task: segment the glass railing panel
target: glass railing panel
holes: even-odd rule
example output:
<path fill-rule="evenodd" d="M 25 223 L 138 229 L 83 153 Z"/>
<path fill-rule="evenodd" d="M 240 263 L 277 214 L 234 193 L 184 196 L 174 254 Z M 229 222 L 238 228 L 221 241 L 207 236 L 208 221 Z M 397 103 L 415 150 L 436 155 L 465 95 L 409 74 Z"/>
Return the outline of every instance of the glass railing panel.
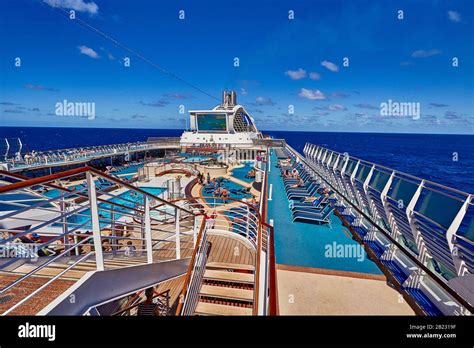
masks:
<path fill-rule="evenodd" d="M 348 156 L 342 156 L 341 154 L 341 158 L 340 158 L 337 166 L 337 170 L 341 171 L 343 168 L 345 164 L 348 160 L 349 159 Z"/>
<path fill-rule="evenodd" d="M 370 172 L 371 168 L 370 166 L 360 164 L 359 167 L 358 171 L 355 178 L 360 182 L 364 184 L 365 180 Z"/>
<path fill-rule="evenodd" d="M 474 206 L 471 202 L 468 207 L 467 211 L 461 223 L 457 232 L 456 231 L 456 235 L 461 236 L 465 238 L 474 243 Z M 474 246 L 473 249 L 474 251 Z"/>
<path fill-rule="evenodd" d="M 415 193 L 418 188 L 419 184 L 414 183 L 395 176 L 388 191 L 387 195 L 398 202 L 401 202 L 404 207 L 406 207 L 413 197 Z"/>
<path fill-rule="evenodd" d="M 382 191 L 386 185 L 390 177 L 390 174 L 386 172 L 381 171 L 375 168 L 369 183 L 369 186 L 379 192 L 383 192 Z"/>
<path fill-rule="evenodd" d="M 463 203 L 463 202 L 459 200 L 441 193 L 423 188 L 414 210 L 439 224 L 445 228 L 448 228 L 459 211 Z"/>
<path fill-rule="evenodd" d="M 352 159 L 349 159 L 348 162 L 345 172 L 346 175 L 351 175 L 355 168 L 357 163 L 357 161 Z"/>

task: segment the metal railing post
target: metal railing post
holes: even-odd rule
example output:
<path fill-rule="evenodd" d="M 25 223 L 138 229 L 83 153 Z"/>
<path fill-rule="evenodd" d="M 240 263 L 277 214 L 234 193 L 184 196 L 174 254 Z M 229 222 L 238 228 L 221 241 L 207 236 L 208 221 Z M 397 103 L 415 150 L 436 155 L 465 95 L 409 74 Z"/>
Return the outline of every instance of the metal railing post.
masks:
<path fill-rule="evenodd" d="M 194 220 L 193 233 L 193 247 L 195 248 L 196 246 L 198 230 L 199 229 L 198 225 L 197 216 L 194 216 Z"/>
<path fill-rule="evenodd" d="M 246 238 L 249 239 L 249 235 L 250 213 L 249 207 L 250 206 L 246 205 Z"/>
<path fill-rule="evenodd" d="M 151 226 L 150 213 L 150 205 L 149 200 L 146 196 L 145 199 L 145 210 L 144 214 L 145 234 L 145 239 L 147 255 L 147 263 L 149 264 L 153 263 L 153 259 L 152 240 Z"/>
<path fill-rule="evenodd" d="M 91 215 L 94 246 L 97 271 L 104 271 L 104 264 L 102 248 L 101 237 L 100 225 L 99 221 L 97 201 L 95 185 L 91 171 L 86 173 L 88 193 L 89 198 Z"/>
<path fill-rule="evenodd" d="M 181 258 L 180 241 L 180 212 L 178 208 L 175 208 L 175 222 L 176 242 L 176 259 L 180 259 Z"/>

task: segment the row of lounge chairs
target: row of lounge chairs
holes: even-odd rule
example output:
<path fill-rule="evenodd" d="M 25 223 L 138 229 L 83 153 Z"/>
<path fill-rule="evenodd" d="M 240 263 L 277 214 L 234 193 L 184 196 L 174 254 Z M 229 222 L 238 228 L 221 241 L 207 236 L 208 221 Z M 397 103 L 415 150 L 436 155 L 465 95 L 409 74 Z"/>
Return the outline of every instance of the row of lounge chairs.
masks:
<path fill-rule="evenodd" d="M 280 167 L 283 178 L 285 190 L 290 203 L 290 209 L 292 210 L 293 222 L 301 222 L 321 225 L 326 224 L 330 226 L 330 215 L 334 210 L 334 208 L 330 201 L 329 194 L 326 196 L 323 192 L 323 188 L 320 183 L 315 181 L 309 172 L 307 172 L 303 166 L 299 164 L 292 163 L 289 168 L 286 166 Z M 286 177 L 283 174 L 289 169 L 297 169 L 299 174 L 300 178 Z M 308 197 L 317 197 L 314 201 L 310 202 L 304 200 Z M 304 182 L 305 185 L 294 187 L 299 183 Z"/>

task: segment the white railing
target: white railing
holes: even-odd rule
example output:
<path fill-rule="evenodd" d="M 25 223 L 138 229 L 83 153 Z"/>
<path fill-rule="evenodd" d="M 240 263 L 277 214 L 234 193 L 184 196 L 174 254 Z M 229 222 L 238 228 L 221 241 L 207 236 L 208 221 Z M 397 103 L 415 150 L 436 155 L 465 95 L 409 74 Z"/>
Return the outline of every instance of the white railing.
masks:
<path fill-rule="evenodd" d="M 64 149 L 45 151 L 33 151 L 14 158 L 8 158 L 6 161 L 10 170 L 26 168 L 42 167 L 48 165 L 55 165 L 64 163 L 85 162 L 93 159 L 111 156 L 121 155 L 125 155 L 136 152 L 167 148 L 179 148 L 179 140 L 177 141 L 172 139 L 164 138 L 163 141 L 156 140 L 149 142 L 142 142 L 108 145 L 77 148 Z"/>
<path fill-rule="evenodd" d="M 33 296 L 60 277 L 67 276 L 68 272 L 76 270 L 78 265 L 90 264 L 97 271 L 110 269 L 122 262 L 125 268 L 132 259 L 144 264 L 169 259 L 180 258 L 183 253 L 194 249 L 193 241 L 184 239 L 191 238 L 196 231 L 194 213 L 181 205 L 165 201 L 159 197 L 149 193 L 90 167 L 84 167 L 40 178 L 28 179 L 12 173 L 4 172 L 0 174 L 18 181 L 9 185 L 0 186 L 0 200 L 2 207 L 0 214 L 0 232 L 3 237 L 0 241 L 0 247 L 5 257 L 1 259 L 0 268 L 4 272 L 19 265 L 34 266 L 31 270 L 0 289 L 1 295 L 17 287 L 21 287 L 24 281 L 52 266 L 62 271 L 53 275 L 51 279 L 4 313 L 8 314 L 19 306 L 30 300 Z M 82 186 L 75 185 L 76 189 L 67 189 L 63 182 L 72 180 L 76 183 L 82 182 Z M 169 250 L 173 250 L 173 256 L 169 256 Z"/>
<path fill-rule="evenodd" d="M 186 277 L 183 288 L 183 292 L 180 296 L 179 300 L 183 302 L 181 308 L 181 302 L 177 310 L 177 315 L 187 316 L 194 315 L 199 299 L 199 292 L 201 287 L 206 265 L 210 250 L 210 244 L 207 240 L 207 231 L 210 227 L 203 218 L 201 229 L 198 235 L 197 245 L 190 262 L 190 269 Z"/>
<path fill-rule="evenodd" d="M 455 248 L 450 245 L 469 207 L 471 195 L 388 168 L 311 144 L 306 144 L 304 150 L 305 158 L 288 145 L 288 150 L 304 168 L 321 181 L 322 185 L 333 191 L 337 199 L 336 206 L 340 208 L 340 214 L 345 218 L 350 218 L 351 226 L 355 228 L 370 231 L 366 236 L 362 235 L 364 243 L 379 243 L 379 247 L 383 250 L 379 256 L 382 263 L 394 264 L 406 274 L 398 274 L 397 280 L 402 289 L 422 289 L 423 278 L 432 280 L 432 286 L 427 295 L 439 308 L 443 312 L 449 314 L 463 314 L 472 310 L 472 305 L 448 284 L 448 279 L 466 274 L 465 268 L 460 272 L 463 262 L 456 262 Z M 458 273 L 454 272 L 449 276 L 433 267 L 433 263 L 445 264 L 450 262 L 448 255 L 451 255 L 451 263 L 453 271 L 457 269 Z M 432 212 L 437 210 L 435 198 L 448 204 L 434 216 Z M 453 220 L 445 221 L 442 225 L 439 221 L 449 210 Z M 396 201 L 397 195 L 401 195 L 403 185 L 406 185 L 404 194 L 405 202 Z M 439 234 L 445 232 L 444 243 Z M 433 239 L 428 237 L 433 234 Z"/>

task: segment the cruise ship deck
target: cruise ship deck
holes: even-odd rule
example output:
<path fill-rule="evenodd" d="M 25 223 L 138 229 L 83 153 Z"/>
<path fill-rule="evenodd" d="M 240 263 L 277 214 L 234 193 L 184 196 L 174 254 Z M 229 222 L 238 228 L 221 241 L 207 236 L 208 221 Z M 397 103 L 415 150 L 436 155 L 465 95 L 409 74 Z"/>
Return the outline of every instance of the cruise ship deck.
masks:
<path fill-rule="evenodd" d="M 114 146 L 90 150 L 79 166 L 77 154 L 84 154 L 82 150 L 59 150 L 49 157 L 7 159 L 0 174 L 0 242 L 5 255 L 0 261 L 0 310 L 3 315 L 140 315 L 139 305 L 145 301 L 153 301 L 157 315 L 466 315 L 472 314 L 473 264 L 473 215 L 472 195 L 309 143 L 300 154 L 282 139 L 265 138 L 243 106 L 237 104 L 235 92 L 223 92 L 223 102 L 211 110 L 190 110 L 190 129 L 179 139 L 152 139 L 140 145 Z"/>
<path fill-rule="evenodd" d="M 277 166 L 278 158 L 272 150 L 269 162 L 273 164 L 267 179 L 272 189 L 272 195 L 269 199 L 268 205 L 269 217 L 280 232 L 275 234 L 275 241 L 280 314 L 295 315 L 360 315 L 364 314 L 381 315 L 414 315 L 413 311 L 396 290 L 387 285 L 386 277 L 373 261 L 369 259 L 366 252 L 354 239 L 350 231 L 334 213 L 329 214 L 330 224 L 317 225 L 293 222 L 293 217 L 289 206 L 281 173 Z M 325 257 L 328 248 L 339 245 L 358 251 L 346 258 L 343 254 Z"/>

